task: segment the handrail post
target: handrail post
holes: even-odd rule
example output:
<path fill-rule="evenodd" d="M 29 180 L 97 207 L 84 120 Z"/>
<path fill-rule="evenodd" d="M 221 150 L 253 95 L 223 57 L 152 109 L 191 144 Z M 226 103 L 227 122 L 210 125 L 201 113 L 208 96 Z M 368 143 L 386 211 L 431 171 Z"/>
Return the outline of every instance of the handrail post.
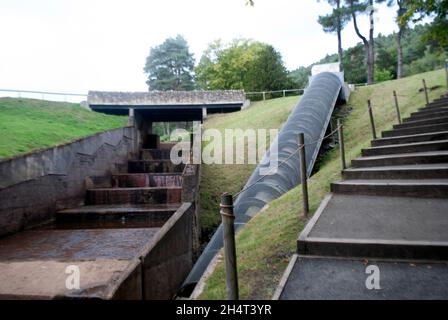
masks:
<path fill-rule="evenodd" d="M 341 119 L 337 119 L 338 138 L 339 142 L 340 154 L 341 160 L 341 164 L 342 170 L 345 170 L 346 169 L 345 150 L 343 132 L 343 126 L 341 122 Z"/>
<path fill-rule="evenodd" d="M 263 96 L 263 101 L 267 100 L 266 99 L 266 92 L 262 92 Z"/>
<path fill-rule="evenodd" d="M 227 193 L 223 193 L 221 196 L 220 211 L 223 227 L 224 254 L 225 264 L 227 295 L 227 300 L 238 300 L 239 298 L 236 254 L 234 222 L 235 218 L 233 211 L 233 196 Z"/>
<path fill-rule="evenodd" d="M 377 138 L 376 133 L 374 120 L 372 108 L 370 98 L 368 101 L 368 110 L 370 119 L 371 127 L 372 131 L 373 139 L 375 139 Z"/>
<path fill-rule="evenodd" d="M 445 69 L 446 77 L 446 81 L 447 91 L 448 89 L 448 57 L 445 61 Z"/>
<path fill-rule="evenodd" d="M 399 125 L 400 124 L 402 123 L 399 107 L 396 91 L 394 89 L 393 93 L 395 105 L 398 121 Z"/>
<path fill-rule="evenodd" d="M 424 92 L 425 94 L 426 103 L 428 106 L 429 102 L 429 99 L 427 89 L 426 83 L 425 79 L 422 79 Z"/>
<path fill-rule="evenodd" d="M 193 158 L 194 138 L 194 134 L 192 131 L 190 134 L 190 151 L 189 156 L 190 160 L 190 164 L 193 164 Z"/>
<path fill-rule="evenodd" d="M 306 158 L 305 153 L 305 148 L 304 135 L 303 133 L 299 133 L 298 138 L 299 149 L 300 167 L 301 181 L 303 200 L 303 213 L 305 218 L 308 218 L 309 208 L 308 190 L 307 181 Z"/>

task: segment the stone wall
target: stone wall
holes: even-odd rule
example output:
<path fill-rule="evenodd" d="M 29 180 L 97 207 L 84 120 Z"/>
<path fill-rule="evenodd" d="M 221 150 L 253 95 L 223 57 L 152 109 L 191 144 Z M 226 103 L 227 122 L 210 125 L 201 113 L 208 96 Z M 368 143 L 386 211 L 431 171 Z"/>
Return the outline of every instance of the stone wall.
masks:
<path fill-rule="evenodd" d="M 9 234 L 38 225 L 51 220 L 57 211 L 66 208 L 82 205 L 84 201 L 85 191 L 84 177 L 89 176 L 107 175 L 117 171 L 117 167 L 126 163 L 129 156 L 135 152 L 135 141 L 136 133 L 133 127 L 126 127 L 111 130 L 80 139 L 73 142 L 6 160 L 0 162 L 0 236 Z"/>

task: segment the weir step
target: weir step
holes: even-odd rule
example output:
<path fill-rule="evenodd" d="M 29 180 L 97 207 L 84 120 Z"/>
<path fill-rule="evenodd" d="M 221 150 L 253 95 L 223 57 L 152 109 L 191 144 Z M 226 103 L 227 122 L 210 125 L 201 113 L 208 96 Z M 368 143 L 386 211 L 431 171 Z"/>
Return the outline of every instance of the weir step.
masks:
<path fill-rule="evenodd" d="M 385 138 L 390 137 L 394 137 L 399 136 L 416 134 L 433 132 L 448 131 L 448 123 L 441 123 L 443 124 L 424 125 L 416 127 L 408 128 L 396 129 L 388 131 L 383 131 L 381 136 Z"/>
<path fill-rule="evenodd" d="M 175 203 L 181 202 L 182 187 L 147 187 L 145 188 L 108 188 L 88 189 L 86 193 L 86 204 L 89 205 L 116 204 L 152 204 Z"/>
<path fill-rule="evenodd" d="M 119 228 L 161 227 L 181 205 L 181 203 L 175 203 L 171 204 L 147 205 L 93 205 L 59 211 L 56 216 L 56 222 L 53 228 L 62 229 Z"/>
<path fill-rule="evenodd" d="M 380 138 L 372 141 L 371 143 L 372 147 L 388 146 L 390 145 L 401 144 L 421 142 L 430 141 L 444 140 L 448 139 L 448 131 L 440 131 L 442 132 L 426 133 L 419 134 L 413 135 L 409 135 L 401 136 L 386 138 Z"/>
<path fill-rule="evenodd" d="M 387 146 L 374 147 L 366 149 L 362 149 L 362 156 L 367 156 L 384 155 L 393 154 L 410 153 L 430 151 L 448 150 L 448 140 L 439 140 L 437 141 L 422 142 L 418 142 L 403 144 L 399 144 Z"/>
<path fill-rule="evenodd" d="M 160 159 L 168 160 L 170 159 L 170 155 L 171 151 L 170 149 L 142 149 L 140 152 L 140 159 L 145 160 L 162 160 Z"/>
<path fill-rule="evenodd" d="M 397 129 L 415 127 L 425 125 L 448 123 L 448 116 L 446 117 L 437 117 L 428 119 L 418 120 L 408 121 L 401 124 L 397 124 L 392 127 L 395 129 Z"/>
<path fill-rule="evenodd" d="M 185 164 L 175 164 L 170 160 L 132 160 L 128 162 L 128 173 L 159 173 L 163 172 L 167 173 L 180 172 L 184 169 Z"/>
<path fill-rule="evenodd" d="M 352 167 L 359 168 L 382 166 L 406 165 L 413 164 L 425 164 L 444 163 L 448 163 L 448 151 L 434 151 L 430 152 L 423 152 L 402 154 L 398 154 L 375 156 L 361 157 L 351 160 Z"/>
<path fill-rule="evenodd" d="M 112 178 L 113 183 L 112 187 L 119 187 L 123 188 L 134 187 L 178 187 L 182 186 L 182 173 L 134 173 L 132 174 L 123 174 L 113 175 Z"/>
<path fill-rule="evenodd" d="M 386 196 L 418 197 L 425 198 L 448 198 L 448 179 L 410 179 L 406 180 L 396 179 L 386 179 L 380 180 L 376 179 L 360 180 L 352 179 L 354 180 L 345 180 L 337 182 L 331 184 L 331 191 L 335 193 L 379 196 L 381 195 Z"/>
<path fill-rule="evenodd" d="M 430 164 L 428 165 L 418 165 L 388 166 L 380 167 L 358 168 L 343 169 L 342 174 L 343 179 L 351 180 L 356 179 L 448 179 L 448 164 Z"/>

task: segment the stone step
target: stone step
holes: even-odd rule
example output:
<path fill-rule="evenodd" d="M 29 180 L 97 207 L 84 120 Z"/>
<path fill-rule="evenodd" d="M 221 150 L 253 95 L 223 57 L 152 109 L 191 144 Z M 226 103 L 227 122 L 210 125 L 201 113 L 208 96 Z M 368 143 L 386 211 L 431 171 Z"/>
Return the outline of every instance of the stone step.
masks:
<path fill-rule="evenodd" d="M 448 260 L 448 203 L 445 193 L 445 199 L 408 197 L 375 196 L 340 194 L 331 194 L 326 197 L 317 211 L 300 235 L 297 243 L 299 254 L 328 256 L 400 259 L 415 259 Z"/>
<path fill-rule="evenodd" d="M 397 124 L 392 127 L 395 129 L 408 128 L 421 126 L 424 125 L 439 124 L 444 123 L 448 123 L 448 116 L 444 117 L 435 117 L 427 119 L 417 120 L 408 121 L 401 124 Z"/>
<path fill-rule="evenodd" d="M 147 187 L 145 188 L 108 188 L 88 189 L 86 193 L 86 205 L 120 204 L 153 204 L 176 203 L 180 203 L 181 201 L 182 187 Z"/>
<path fill-rule="evenodd" d="M 444 262 L 423 262 L 415 260 L 392 261 L 385 259 L 342 258 L 302 256 L 295 255 L 292 262 L 291 271 L 288 275 L 288 279 L 280 292 L 279 300 L 444 300 L 448 298 L 448 265 Z M 377 267 L 379 272 L 379 289 L 367 288 L 366 282 L 372 271 L 367 269 Z"/>
<path fill-rule="evenodd" d="M 448 198 L 448 179 L 410 179 L 406 180 L 396 179 L 386 179 L 380 180 L 376 179 L 360 180 L 352 179 L 354 180 L 345 180 L 333 183 L 331 183 L 331 191 L 338 194 L 350 194 L 380 196 L 396 196 L 409 197 L 432 198 Z"/>
<path fill-rule="evenodd" d="M 185 164 L 175 164 L 169 160 L 132 160 L 128 162 L 128 173 L 160 173 L 162 172 L 167 173 L 182 172 L 184 168 Z"/>
<path fill-rule="evenodd" d="M 448 151 L 433 151 L 431 152 L 424 152 L 414 153 L 398 154 L 375 156 L 361 157 L 351 160 L 352 167 L 359 168 L 382 166 L 395 166 L 399 165 L 420 164 L 425 164 L 444 163 L 448 162 Z"/>
<path fill-rule="evenodd" d="M 58 212 L 56 216 L 56 223 L 49 227 L 59 229 L 83 229 L 106 228 L 146 228 L 161 227 L 181 205 L 181 203 L 175 203 L 171 204 L 145 205 L 93 205 L 63 210 Z"/>
<path fill-rule="evenodd" d="M 165 160 L 169 160 L 170 158 L 171 149 L 142 149 L 140 152 L 140 159 L 143 160 L 159 160 L 163 159 Z"/>
<path fill-rule="evenodd" d="M 385 146 L 398 144 L 402 144 L 420 142 L 431 141 L 444 140 L 448 139 L 448 131 L 443 131 L 441 132 L 425 133 L 413 135 L 397 136 L 399 137 L 382 138 L 374 140 L 373 139 L 371 143 L 373 147 Z"/>
<path fill-rule="evenodd" d="M 428 164 L 426 165 L 418 165 L 388 166 L 380 167 L 358 168 L 343 169 L 342 174 L 343 179 L 353 180 L 354 179 L 448 179 L 448 164 Z"/>
<path fill-rule="evenodd" d="M 448 150 L 448 140 L 439 140 L 437 141 L 422 142 L 418 142 L 403 144 L 399 144 L 387 146 L 374 147 L 366 149 L 362 149 L 362 155 L 365 156 L 386 155 L 390 154 L 409 153 L 444 150 Z"/>
<path fill-rule="evenodd" d="M 383 131 L 382 133 L 382 137 L 386 138 L 388 137 L 392 137 L 417 134 L 433 132 L 448 131 L 448 123 L 441 123 L 443 124 L 424 125 L 416 127 L 409 128 L 395 129 L 388 131 Z"/>

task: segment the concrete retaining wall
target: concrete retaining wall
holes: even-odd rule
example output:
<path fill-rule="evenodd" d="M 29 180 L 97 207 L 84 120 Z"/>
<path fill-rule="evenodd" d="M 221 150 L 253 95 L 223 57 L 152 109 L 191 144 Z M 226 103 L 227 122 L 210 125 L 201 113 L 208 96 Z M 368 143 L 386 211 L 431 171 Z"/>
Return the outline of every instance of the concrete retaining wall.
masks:
<path fill-rule="evenodd" d="M 58 210 L 83 204 L 85 193 L 84 177 L 88 176 L 107 175 L 117 172 L 117 167 L 126 163 L 130 154 L 135 152 L 135 140 L 136 134 L 133 127 L 125 127 L 111 130 L 80 139 L 73 142 L 6 160 L 0 162 L 0 236 L 13 233 L 42 223 L 51 220 Z"/>
<path fill-rule="evenodd" d="M 193 252 L 192 248 L 193 230 L 192 226 L 195 213 L 195 207 L 193 203 L 184 203 L 164 225 L 158 232 L 152 241 L 151 245 L 144 250 L 141 259 L 142 262 L 143 292 L 144 299 L 169 299 L 173 298 L 191 269 L 193 264 Z"/>

